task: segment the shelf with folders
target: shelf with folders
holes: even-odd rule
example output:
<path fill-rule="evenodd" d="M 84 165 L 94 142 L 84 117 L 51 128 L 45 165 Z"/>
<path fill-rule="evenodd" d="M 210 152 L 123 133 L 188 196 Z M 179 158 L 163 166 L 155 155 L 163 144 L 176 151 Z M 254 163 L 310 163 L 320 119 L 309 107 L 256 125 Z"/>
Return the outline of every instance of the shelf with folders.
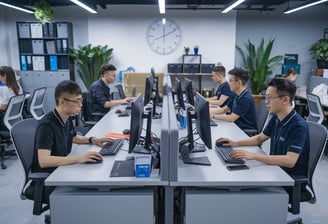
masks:
<path fill-rule="evenodd" d="M 68 48 L 73 46 L 72 29 L 71 23 L 66 22 L 48 23 L 43 25 L 35 22 L 17 22 L 17 30 L 19 54 L 20 63 L 22 72 L 28 70 L 41 71 L 73 70 L 73 64 L 70 60 L 68 53 Z"/>

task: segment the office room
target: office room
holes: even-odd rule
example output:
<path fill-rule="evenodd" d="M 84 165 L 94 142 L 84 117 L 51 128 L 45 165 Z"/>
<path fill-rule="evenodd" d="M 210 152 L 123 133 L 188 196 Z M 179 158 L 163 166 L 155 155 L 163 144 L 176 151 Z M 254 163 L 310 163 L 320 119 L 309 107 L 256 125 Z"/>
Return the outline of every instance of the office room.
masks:
<path fill-rule="evenodd" d="M 198 1 L 194 1 L 196 9 L 187 9 L 186 3 L 176 7 L 167 1 L 166 11 L 164 15 L 159 13 L 157 2 L 152 5 L 124 5 L 108 3 L 106 7 L 96 6 L 98 13 L 93 14 L 73 4 L 52 7 L 54 14 L 53 22 L 68 22 L 72 24 L 72 46 L 76 47 L 90 44 L 95 45 L 107 45 L 113 49 L 113 58 L 109 61 L 117 67 L 117 73 L 131 66 L 136 72 L 149 73 L 151 68 L 155 69 L 156 73 L 168 74 L 168 64 L 173 63 L 181 64 L 183 60 L 184 48 L 188 46 L 192 52 L 195 45 L 198 45 L 203 64 L 216 64 L 220 62 L 229 70 L 236 66 L 242 66 L 242 61 L 240 55 L 236 49 L 236 45 L 243 47 L 249 39 L 254 43 L 259 43 L 262 37 L 267 43 L 271 37 L 275 39 L 271 55 L 297 54 L 300 67 L 300 72 L 296 81 L 296 86 L 308 86 L 312 76 L 316 76 L 317 72 L 316 62 L 308 50 L 314 42 L 324 37 L 324 31 L 328 26 L 327 2 L 290 14 L 283 14 L 284 10 L 304 3 L 306 1 L 281 1 L 268 7 L 274 10 L 264 10 L 260 9 L 246 10 L 246 3 L 225 14 L 221 13 L 226 4 L 221 3 L 196 6 Z M 32 202 L 28 200 L 20 200 L 19 195 L 23 173 L 16 155 L 6 159 L 7 169 L 0 170 L 0 196 L 1 200 L 0 209 L 3 213 L 0 217 L 0 223 L 44 223 L 44 215 L 38 216 L 32 216 Z M 0 5 L 0 28 L 3 32 L 0 38 L 0 47 L 2 51 L 2 57 L 0 57 L 0 66 L 9 65 L 19 74 L 21 68 L 18 43 L 17 22 L 37 22 L 33 15 L 22 12 Z M 328 197 L 325 188 L 328 178 L 326 170 L 328 164 L 326 154 L 321 159 L 314 179 L 317 198 L 316 204 L 301 203 L 301 215 L 304 223 L 317 224 L 325 223 L 328 218 L 328 208 L 325 202 Z M 162 17 L 177 24 L 181 32 L 180 44 L 170 54 L 160 54 L 151 49 L 147 41 L 147 32 L 149 27 L 154 21 L 162 21 Z M 202 78 L 202 87 L 214 88 L 210 75 Z M 78 76 L 77 71 L 70 71 L 82 90 L 86 92 L 86 87 Z M 51 80 L 44 81 L 48 86 L 48 94 L 52 94 L 54 90 Z M 55 103 L 49 99 L 45 112 L 51 111 Z M 273 69 L 273 75 L 282 73 L 281 65 Z M 261 7 L 261 2 L 252 8 Z"/>

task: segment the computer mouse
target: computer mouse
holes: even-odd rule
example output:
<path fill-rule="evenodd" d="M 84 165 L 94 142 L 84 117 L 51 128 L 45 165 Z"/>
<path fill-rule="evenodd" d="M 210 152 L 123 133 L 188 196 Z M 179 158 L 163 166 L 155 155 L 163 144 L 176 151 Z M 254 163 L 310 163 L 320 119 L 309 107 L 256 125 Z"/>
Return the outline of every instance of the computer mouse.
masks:
<path fill-rule="evenodd" d="M 133 156 L 127 156 L 125 160 L 127 161 L 130 160 L 134 160 L 136 158 Z"/>
<path fill-rule="evenodd" d="M 126 135 L 126 134 L 130 134 L 130 129 L 124 129 L 122 133 Z"/>
<path fill-rule="evenodd" d="M 96 158 L 98 159 L 94 158 L 94 161 L 89 161 L 85 163 L 88 164 L 96 164 L 104 162 L 103 161 L 103 159 L 101 158 Z"/>
<path fill-rule="evenodd" d="M 221 146 L 225 147 L 224 144 L 230 143 L 226 141 L 222 141 L 220 142 L 216 141 L 216 146 L 220 147 Z"/>
<path fill-rule="evenodd" d="M 120 114 L 122 111 L 119 109 L 118 108 L 115 112 L 116 114 Z"/>

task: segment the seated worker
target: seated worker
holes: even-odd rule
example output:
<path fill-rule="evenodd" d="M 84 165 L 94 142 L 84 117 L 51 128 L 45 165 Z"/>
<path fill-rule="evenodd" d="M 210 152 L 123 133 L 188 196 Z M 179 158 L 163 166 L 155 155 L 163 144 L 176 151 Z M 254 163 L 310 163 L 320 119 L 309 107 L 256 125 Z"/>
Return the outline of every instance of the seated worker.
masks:
<path fill-rule="evenodd" d="M 289 175 L 307 175 L 309 155 L 309 130 L 306 121 L 297 113 L 292 109 L 292 101 L 295 95 L 296 87 L 291 81 L 283 78 L 273 78 L 268 84 L 266 91 L 266 105 L 269 111 L 273 115 L 262 133 L 243 140 L 235 141 L 225 138 L 220 138 L 216 140 L 220 142 L 224 141 L 231 146 L 241 146 L 245 145 L 250 146 L 256 146 L 260 145 L 271 137 L 270 148 L 270 155 L 259 153 L 250 152 L 245 150 L 234 149 L 230 155 L 234 158 L 243 158 L 253 160 L 257 160 L 269 164 L 281 166 Z"/>
<path fill-rule="evenodd" d="M 90 88 L 88 94 L 88 105 L 90 114 L 89 115 L 89 120 L 99 120 L 102 116 L 92 116 L 91 113 L 101 113 L 106 114 L 111 108 L 111 107 L 125 103 L 127 103 L 133 99 L 132 97 L 127 97 L 124 99 L 115 100 L 111 99 L 110 89 L 108 85 L 116 81 L 116 67 L 111 64 L 103 64 L 100 69 L 101 78 L 93 83 Z"/>
<path fill-rule="evenodd" d="M 95 144 L 102 147 L 104 143 L 113 140 L 110 138 L 104 138 L 88 137 L 77 135 L 73 123 L 73 116 L 79 115 L 82 105 L 82 93 L 80 88 L 74 81 L 66 80 L 58 84 L 55 89 L 55 97 L 56 105 L 55 109 L 44 116 L 39 122 L 35 136 L 35 150 L 33 155 L 32 172 L 52 172 L 59 166 L 79 163 L 94 162 L 101 159 L 101 155 L 95 151 L 89 151 L 80 155 L 69 155 L 72 148 L 72 143 L 81 144 Z M 46 187 L 47 197 L 51 193 L 54 188 L 52 187 Z M 30 184 L 30 188 L 34 188 L 34 184 Z"/>
<path fill-rule="evenodd" d="M 298 75 L 296 71 L 292 68 L 290 68 L 286 71 L 288 72 L 284 75 L 285 78 L 293 82 L 295 82 L 295 79 L 296 81 Z"/>
<path fill-rule="evenodd" d="M 2 120 L 6 109 L 8 104 L 11 97 L 19 95 L 24 93 L 23 92 L 22 88 L 20 85 L 17 81 L 15 73 L 13 69 L 9 66 L 1 66 L 0 69 L 0 82 L 4 84 L 4 85 L 0 87 L 1 88 L 0 93 L 0 129 L 5 130 L 7 129 L 5 125 Z"/>
<path fill-rule="evenodd" d="M 225 67 L 223 66 L 219 63 L 218 65 L 213 68 L 212 73 L 212 79 L 216 84 L 217 82 L 218 86 L 215 94 L 213 97 L 207 98 L 208 102 L 213 105 L 216 105 L 221 107 L 225 106 L 229 98 L 233 96 L 234 93 L 230 90 L 230 87 L 228 82 L 227 82 L 225 77 L 226 75 Z"/>
<path fill-rule="evenodd" d="M 224 107 L 210 110 L 210 117 L 213 119 L 222 120 L 231 122 L 235 122 L 238 127 L 243 130 L 246 129 L 257 129 L 256 119 L 255 104 L 254 100 L 252 96 L 246 87 L 247 82 L 249 78 L 247 71 L 240 68 L 235 68 L 229 71 L 230 77 L 229 82 L 230 88 L 235 94 L 229 99 L 227 103 Z"/>

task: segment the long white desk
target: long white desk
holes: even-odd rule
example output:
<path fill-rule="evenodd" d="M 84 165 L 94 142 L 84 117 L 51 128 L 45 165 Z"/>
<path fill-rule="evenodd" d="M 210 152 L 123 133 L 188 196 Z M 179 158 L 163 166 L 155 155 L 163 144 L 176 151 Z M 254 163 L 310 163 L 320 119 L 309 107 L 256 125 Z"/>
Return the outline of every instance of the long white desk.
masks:
<path fill-rule="evenodd" d="M 136 154 L 128 154 L 128 143 L 126 142 L 118 153 L 114 156 L 103 156 L 103 163 L 95 164 L 77 164 L 59 167 L 45 180 L 45 185 L 50 186 L 60 186 L 50 195 L 51 215 L 52 223 L 107 223 L 112 221 L 116 223 L 153 223 L 156 213 L 157 203 L 155 199 L 157 197 L 156 187 L 168 185 L 168 181 L 162 181 L 160 173 L 149 178 L 123 177 L 110 177 L 110 172 L 115 160 L 124 160 L 127 156 Z M 87 136 L 95 136 L 99 137 L 104 136 L 109 132 L 115 132 L 122 133 L 122 129 L 130 129 L 130 117 L 118 117 L 115 113 L 116 107 L 107 114 L 88 132 Z M 93 145 L 75 145 L 70 155 L 75 155 L 82 154 L 89 150 L 99 151 L 100 147 Z M 152 120 L 152 130 L 156 135 L 160 136 L 161 124 L 161 119 Z M 123 210 L 128 213 L 124 214 Z"/>
<path fill-rule="evenodd" d="M 190 157 L 207 156 L 211 162 L 211 166 L 193 165 L 184 164 L 182 160 L 178 157 L 178 161 L 177 177 L 176 181 L 171 181 L 170 185 L 177 187 L 182 187 L 183 191 L 182 200 L 184 207 L 182 211 L 185 223 L 202 223 L 206 224 L 217 223 L 233 224 L 252 223 L 252 224 L 269 223 L 275 224 L 280 223 L 286 223 L 287 215 L 288 197 L 286 193 L 282 190 L 281 186 L 293 186 L 294 180 L 279 167 L 252 160 L 245 160 L 250 170 L 230 171 L 226 169 L 226 165 L 222 162 L 214 148 L 216 139 L 220 137 L 226 137 L 237 140 L 249 137 L 243 132 L 233 123 L 221 121 L 217 121 L 218 126 L 211 127 L 212 143 L 213 148 L 205 152 L 197 153 L 192 153 Z M 259 147 L 237 147 L 237 148 L 264 153 Z M 179 129 L 179 138 L 186 136 L 186 129 Z"/>

